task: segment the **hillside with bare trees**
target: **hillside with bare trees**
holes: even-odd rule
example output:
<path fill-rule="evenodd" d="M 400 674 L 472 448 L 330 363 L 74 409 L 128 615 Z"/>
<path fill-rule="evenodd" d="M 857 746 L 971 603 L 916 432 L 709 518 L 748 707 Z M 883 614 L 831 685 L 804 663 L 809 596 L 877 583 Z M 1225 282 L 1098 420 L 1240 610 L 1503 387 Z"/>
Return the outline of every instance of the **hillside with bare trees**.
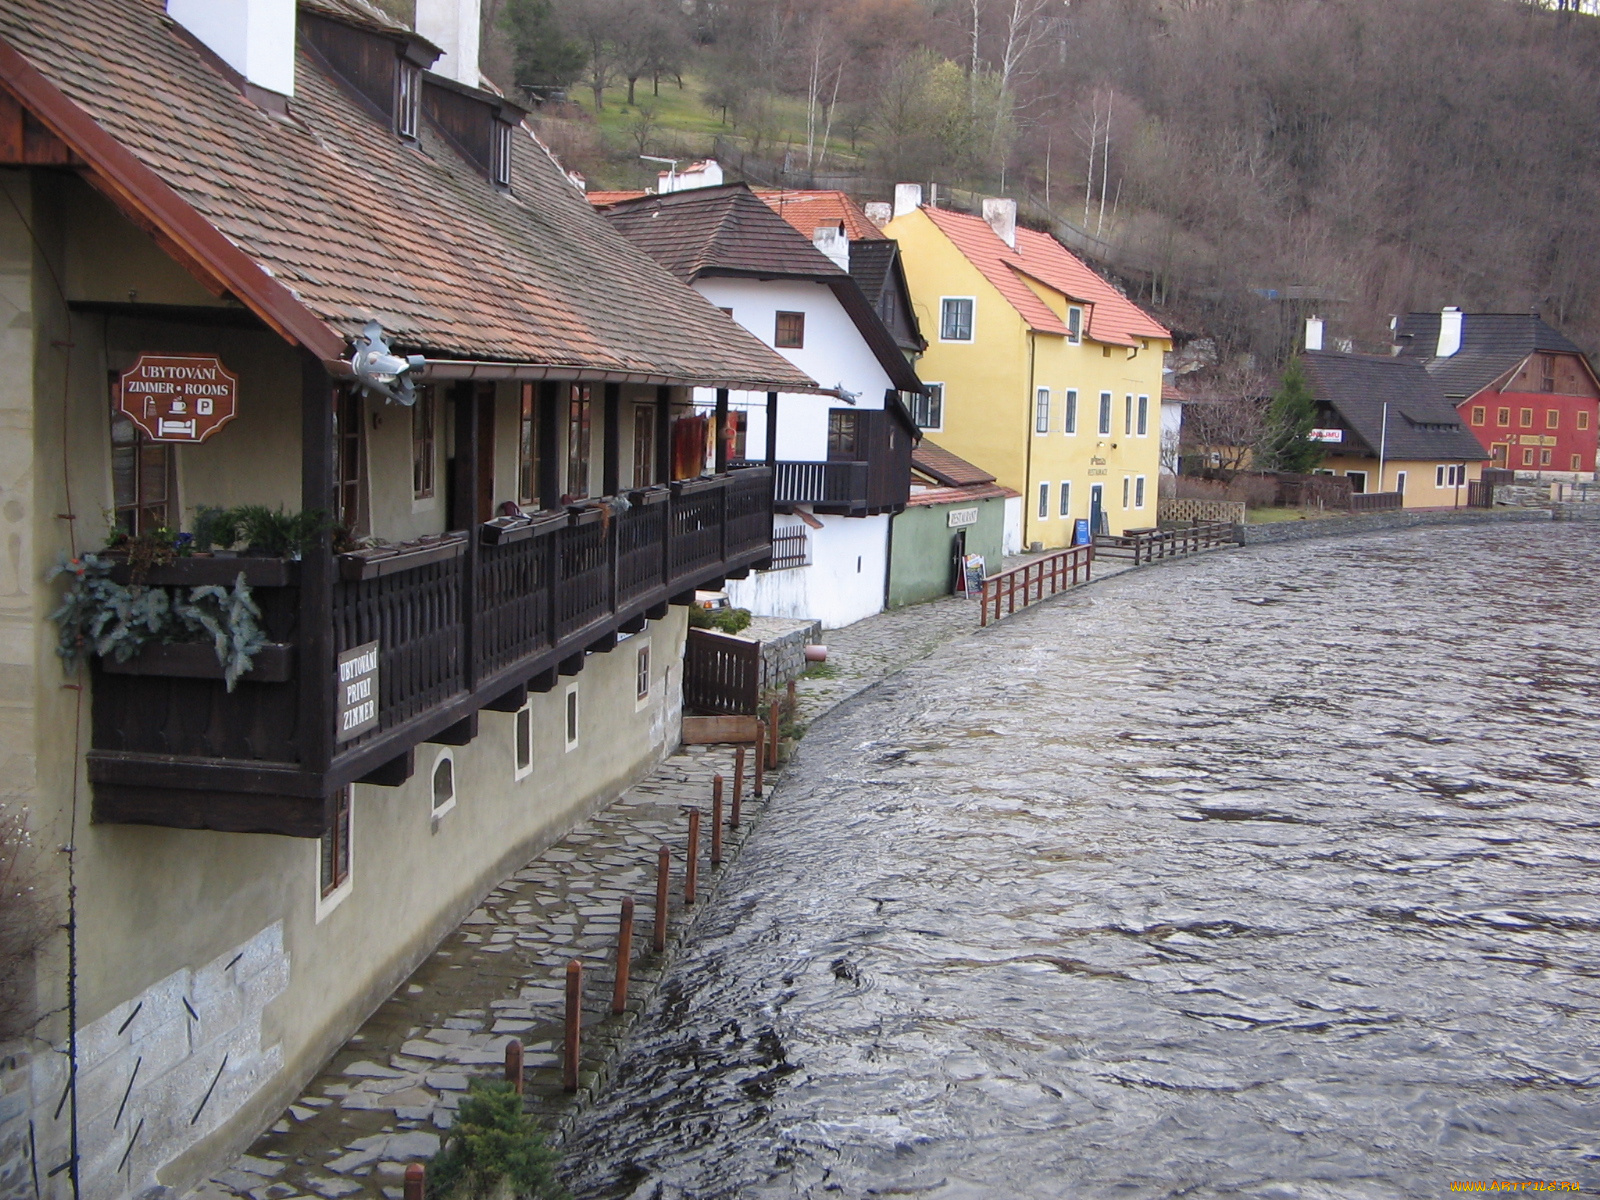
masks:
<path fill-rule="evenodd" d="M 897 179 L 936 184 L 946 204 L 1006 191 L 1035 223 L 1055 226 L 1182 331 L 1214 337 L 1223 358 L 1246 351 L 1279 360 L 1304 310 L 1323 311 L 1333 336 L 1383 345 L 1390 313 L 1453 303 L 1472 309 L 1539 311 L 1585 346 L 1600 346 L 1600 199 L 1600 20 L 1573 0 L 1537 5 L 1501 0 L 726 0 L 485 0 L 490 68 L 507 88 L 547 100 L 538 117 L 550 143 L 597 186 L 640 186 L 656 170 L 640 154 L 685 157 L 716 152 L 756 183 L 847 187 L 865 199 L 882 198 Z"/>

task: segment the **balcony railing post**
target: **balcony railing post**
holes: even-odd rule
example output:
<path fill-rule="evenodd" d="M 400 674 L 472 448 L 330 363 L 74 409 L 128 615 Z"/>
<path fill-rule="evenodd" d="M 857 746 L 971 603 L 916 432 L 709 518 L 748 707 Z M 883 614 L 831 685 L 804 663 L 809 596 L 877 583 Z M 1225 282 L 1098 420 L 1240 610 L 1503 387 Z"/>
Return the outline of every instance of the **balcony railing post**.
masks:
<path fill-rule="evenodd" d="M 303 725 L 303 767 L 314 772 L 326 771 L 332 759 L 335 716 L 335 649 L 332 626 L 333 562 L 330 531 L 318 533 L 314 545 L 302 557 L 297 638 L 300 642 L 298 699 Z M 317 357 L 302 350 L 302 468 L 302 511 L 327 511 L 335 498 L 334 383 Z"/>

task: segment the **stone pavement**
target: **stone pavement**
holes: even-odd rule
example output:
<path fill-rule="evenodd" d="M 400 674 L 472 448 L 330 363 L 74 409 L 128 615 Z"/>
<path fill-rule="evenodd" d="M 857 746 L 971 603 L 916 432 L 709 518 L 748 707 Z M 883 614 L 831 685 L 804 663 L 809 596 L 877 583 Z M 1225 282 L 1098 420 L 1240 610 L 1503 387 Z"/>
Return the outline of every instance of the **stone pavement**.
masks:
<path fill-rule="evenodd" d="M 252 1148 L 196 1190 L 190 1200 L 342 1200 L 347 1197 L 401 1200 L 404 1166 L 434 1155 L 472 1076 L 501 1077 L 506 1045 L 514 1037 L 523 1043 L 529 1108 L 558 1131 L 605 1071 L 672 957 L 673 943 L 691 928 L 681 912 L 687 805 L 701 808 L 701 894 L 710 895 L 719 874 L 709 867 L 711 779 L 718 771 L 726 777 L 730 801 L 734 758 L 730 747 L 684 747 L 613 803 L 501 883 L 351 1038 Z M 953 597 L 880 614 L 827 634 L 829 674 L 799 681 L 797 718 L 802 724 L 979 625 L 976 601 Z M 560 1073 L 565 968 L 572 957 L 585 963 L 585 1046 L 577 1098 L 562 1092 Z M 627 1013 L 615 1019 L 609 1013 L 620 902 L 626 895 L 635 898 L 634 961 Z M 651 953 L 656 852 L 665 843 L 673 850 L 673 912 L 667 953 Z M 724 856 L 731 861 L 753 822 L 746 818 L 737 834 L 729 831 Z M 1110 561 L 1096 564 L 1096 579 L 1131 568 Z M 746 782 L 745 814 L 754 819 L 760 808 Z"/>

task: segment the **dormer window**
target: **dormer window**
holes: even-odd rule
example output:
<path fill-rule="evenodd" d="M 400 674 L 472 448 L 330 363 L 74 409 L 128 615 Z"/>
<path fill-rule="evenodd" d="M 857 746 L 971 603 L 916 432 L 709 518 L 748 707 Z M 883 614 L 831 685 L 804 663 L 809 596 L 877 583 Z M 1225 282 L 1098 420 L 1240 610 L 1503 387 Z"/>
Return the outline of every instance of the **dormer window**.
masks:
<path fill-rule="evenodd" d="M 491 147 L 491 180 L 497 187 L 509 188 L 511 180 L 512 138 L 513 125 L 497 119 L 493 123 Z"/>
<path fill-rule="evenodd" d="M 399 62 L 396 80 L 395 128 L 398 135 L 409 140 L 416 140 L 418 136 L 421 90 L 421 69 L 416 65 L 403 59 Z"/>

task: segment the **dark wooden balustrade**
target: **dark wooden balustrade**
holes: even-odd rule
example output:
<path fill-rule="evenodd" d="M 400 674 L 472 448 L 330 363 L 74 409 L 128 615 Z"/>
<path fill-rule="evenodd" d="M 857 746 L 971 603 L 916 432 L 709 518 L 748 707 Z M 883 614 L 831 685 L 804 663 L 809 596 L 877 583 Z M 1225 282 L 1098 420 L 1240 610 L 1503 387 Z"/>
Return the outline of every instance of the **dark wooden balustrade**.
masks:
<path fill-rule="evenodd" d="M 475 713 L 562 669 L 579 670 L 586 649 L 607 649 L 622 626 L 665 613 L 667 604 L 771 557 L 772 472 L 764 466 L 638 492 L 621 512 L 592 505 L 542 519 L 491 545 L 470 546 L 465 533 L 432 545 L 408 567 L 405 555 L 332 584 L 331 613 L 333 655 L 376 641 L 379 647 L 378 726 L 342 743 L 322 765 L 299 707 L 302 671 L 314 667 L 334 689 L 335 659 L 312 665 L 299 659 L 285 682 L 241 682 L 230 695 L 219 680 L 94 672 L 94 747 L 89 756 L 96 820 L 317 836 L 324 830 L 330 790 L 357 780 L 396 785 L 410 773 L 409 752 L 422 741 L 469 738 Z M 298 575 L 290 572 L 285 587 L 256 587 L 271 635 L 294 649 Z"/>

